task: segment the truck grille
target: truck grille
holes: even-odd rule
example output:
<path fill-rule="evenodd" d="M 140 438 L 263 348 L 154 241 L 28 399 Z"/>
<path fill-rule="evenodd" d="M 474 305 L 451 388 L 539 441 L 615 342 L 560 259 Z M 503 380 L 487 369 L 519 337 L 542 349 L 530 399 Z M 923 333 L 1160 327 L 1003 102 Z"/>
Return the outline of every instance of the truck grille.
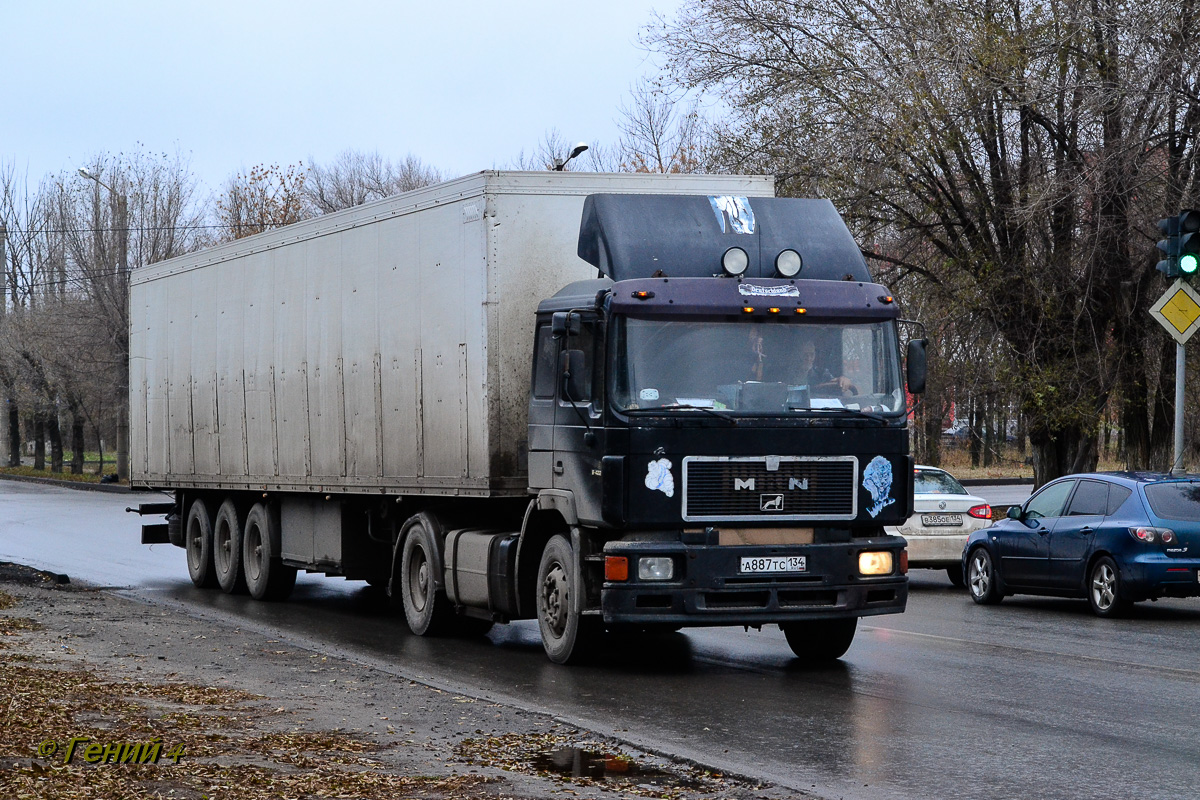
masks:
<path fill-rule="evenodd" d="M 731 520 L 754 521 L 852 520 L 857 514 L 858 461 L 854 456 L 816 458 L 794 457 L 754 457 L 742 458 L 686 457 L 683 461 L 683 493 L 682 512 L 684 521 Z"/>

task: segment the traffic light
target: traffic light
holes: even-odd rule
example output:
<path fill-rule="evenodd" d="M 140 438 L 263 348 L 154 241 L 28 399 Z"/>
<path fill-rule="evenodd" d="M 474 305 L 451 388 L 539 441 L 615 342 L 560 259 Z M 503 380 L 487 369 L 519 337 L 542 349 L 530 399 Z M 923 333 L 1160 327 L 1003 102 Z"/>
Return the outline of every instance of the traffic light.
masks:
<path fill-rule="evenodd" d="M 1185 210 L 1177 217 L 1179 226 L 1178 237 L 1178 266 L 1180 274 L 1185 278 L 1195 275 L 1200 265 L 1200 212 L 1193 210 Z"/>
<path fill-rule="evenodd" d="M 1156 269 L 1161 272 L 1169 279 L 1194 276 L 1200 269 L 1200 211 L 1188 209 L 1175 216 L 1159 220 L 1157 224 L 1158 229 L 1167 237 L 1157 243 L 1157 247 L 1166 254 L 1166 258 L 1158 262 Z"/>

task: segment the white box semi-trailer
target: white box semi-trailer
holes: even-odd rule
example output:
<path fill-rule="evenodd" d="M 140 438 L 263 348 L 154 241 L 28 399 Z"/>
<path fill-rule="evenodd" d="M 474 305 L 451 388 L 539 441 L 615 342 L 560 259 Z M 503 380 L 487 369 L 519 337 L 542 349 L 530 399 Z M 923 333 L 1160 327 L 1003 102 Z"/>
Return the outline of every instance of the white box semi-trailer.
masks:
<path fill-rule="evenodd" d="M 293 492 L 495 496 L 526 494 L 526 433 L 535 310 L 539 302 L 573 281 L 596 277 L 596 270 L 576 255 L 583 198 L 592 193 L 654 193 L 771 196 L 770 178 L 487 171 L 142 268 L 133 273 L 130 304 L 131 478 L 133 485 L 169 489 L 245 489 Z"/>

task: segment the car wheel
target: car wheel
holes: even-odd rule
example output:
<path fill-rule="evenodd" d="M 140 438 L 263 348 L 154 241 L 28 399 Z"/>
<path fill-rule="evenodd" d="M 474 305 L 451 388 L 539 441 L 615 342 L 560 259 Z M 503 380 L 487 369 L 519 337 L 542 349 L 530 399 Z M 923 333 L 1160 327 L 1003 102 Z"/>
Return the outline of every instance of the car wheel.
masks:
<path fill-rule="evenodd" d="M 296 568 L 284 565 L 277 550 L 280 539 L 277 520 L 268 507 L 262 503 L 256 503 L 247 515 L 242 538 L 242 558 L 245 582 L 250 595 L 257 600 L 282 600 L 287 598 L 294 588 L 297 572 Z"/>
<path fill-rule="evenodd" d="M 453 611 L 443 590 L 438 588 L 437 575 L 437 544 L 432 533 L 423 521 L 418 517 L 407 524 L 407 532 L 404 539 L 401 562 L 400 591 L 405 617 L 411 632 L 421 636 L 431 636 L 445 633 L 453 620 Z"/>
<path fill-rule="evenodd" d="M 1116 617 L 1127 611 L 1131 604 L 1124 592 L 1119 571 L 1112 558 L 1105 556 L 1097 560 L 1090 569 L 1088 581 L 1088 598 L 1093 612 L 1099 617 Z"/>
<path fill-rule="evenodd" d="M 786 623 L 780 625 L 793 652 L 797 658 L 809 664 L 818 665 L 839 659 L 850 647 L 856 632 L 857 618 L 820 620 Z"/>
<path fill-rule="evenodd" d="M 186 552 L 189 575 L 195 586 L 199 588 L 211 588 L 218 585 L 213 560 L 213 546 L 212 519 L 206 503 L 201 499 L 196 499 L 191 505 L 187 516 L 184 541 Z"/>
<path fill-rule="evenodd" d="M 947 574 L 951 583 L 955 588 L 962 589 L 966 587 L 966 581 L 963 573 L 963 569 L 961 565 L 947 567 Z"/>
<path fill-rule="evenodd" d="M 1002 598 L 999 588 L 997 571 L 989 552 L 983 547 L 976 547 L 968 556 L 966 581 L 973 601 L 982 605 L 994 604 L 999 603 Z"/>
<path fill-rule="evenodd" d="M 587 656 L 589 647 L 599 634 L 599 617 L 583 617 L 576 607 L 575 593 L 582 590 L 575 583 L 575 555 L 571 544 L 562 536 L 556 535 L 547 543 L 540 560 L 537 582 L 537 615 L 543 646 L 548 657 L 557 664 L 577 663 Z"/>
<path fill-rule="evenodd" d="M 213 538 L 213 558 L 217 581 L 224 592 L 232 594 L 246 592 L 242 560 L 242 520 L 233 498 L 227 498 L 218 510 L 214 523 Z"/>

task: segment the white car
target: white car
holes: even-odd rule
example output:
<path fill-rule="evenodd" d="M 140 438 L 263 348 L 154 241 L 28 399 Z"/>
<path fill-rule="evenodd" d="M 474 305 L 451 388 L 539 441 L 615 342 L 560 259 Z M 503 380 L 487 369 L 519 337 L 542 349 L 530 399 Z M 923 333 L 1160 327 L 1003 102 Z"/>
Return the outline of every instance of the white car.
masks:
<path fill-rule="evenodd" d="M 885 528 L 888 534 L 903 536 L 907 540 L 908 564 L 914 568 L 946 569 L 952 583 L 961 589 L 965 584 L 962 568 L 962 552 L 968 537 L 974 531 L 991 526 L 991 507 L 985 499 L 971 495 L 950 473 L 937 468 L 918 465 L 914 471 L 914 513 L 902 526 Z"/>

